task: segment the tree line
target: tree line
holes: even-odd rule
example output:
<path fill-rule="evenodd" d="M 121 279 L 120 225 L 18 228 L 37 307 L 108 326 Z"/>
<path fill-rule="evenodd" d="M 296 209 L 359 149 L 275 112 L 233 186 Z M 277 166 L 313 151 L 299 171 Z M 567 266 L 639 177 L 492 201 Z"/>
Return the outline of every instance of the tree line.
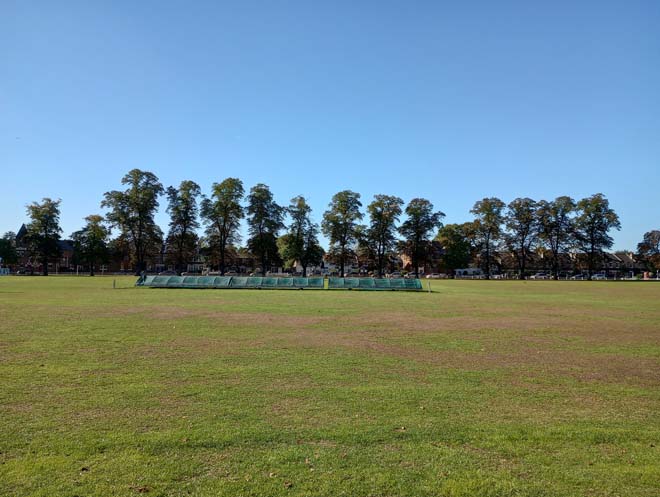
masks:
<path fill-rule="evenodd" d="M 319 224 L 314 221 L 311 208 L 304 196 L 296 196 L 285 206 L 278 204 L 267 185 L 259 183 L 246 192 L 241 179 L 229 178 L 212 185 L 209 196 L 203 195 L 200 186 L 189 179 L 166 189 L 153 172 L 132 169 L 121 179 L 122 189 L 105 192 L 100 206 L 108 211 L 105 216 L 94 214 L 87 216 L 83 227 L 70 235 L 79 261 L 88 264 L 93 276 L 94 266 L 107 260 L 112 251 L 129 253 L 136 273 L 145 271 L 148 259 L 166 245 L 177 272 L 181 273 L 202 244 L 222 275 L 227 271 L 229 256 L 242 242 L 240 227 L 244 219 L 247 224 L 246 250 L 259 262 L 262 275 L 271 265 L 280 264 L 289 267 L 298 262 L 305 276 L 309 266 L 320 264 L 324 256 L 336 262 L 344 275 L 347 263 L 356 257 L 369 265 L 379 277 L 383 276 L 394 254 L 403 253 L 409 257 L 415 276 L 435 243 L 442 247 L 444 265 L 450 270 L 465 267 L 475 258 L 490 279 L 493 255 L 504 250 L 515 257 L 519 276 L 523 278 L 530 255 L 539 249 L 550 255 L 553 277 L 558 278 L 560 254 L 577 249 L 586 255 L 589 275 L 593 272 L 600 254 L 613 245 L 610 231 L 620 229 L 619 219 L 604 195 L 596 194 L 578 201 L 564 195 L 551 201 L 518 198 L 507 204 L 495 197 L 478 200 L 471 209 L 474 219 L 468 223 L 443 225 L 444 214 L 427 199 L 415 198 L 406 205 L 398 196 L 379 194 L 366 206 L 367 223 L 361 224 L 365 217 L 360 194 L 350 190 L 340 191 L 333 196 Z M 48 261 L 58 255 L 58 242 L 62 232 L 59 223 L 61 201 L 46 198 L 27 206 L 29 221 L 24 242 L 42 265 L 43 274 L 48 274 Z M 651 264 L 660 266 L 660 231 L 650 231 L 638 247 L 638 253 Z M 162 195 L 166 198 L 169 221 L 167 233 L 163 232 L 154 220 Z M 0 246 L 5 263 L 12 260 L 10 236 L 5 236 Z M 321 232 L 329 241 L 328 254 L 319 244 Z M 113 240 L 110 236 L 114 228 L 118 234 Z"/>

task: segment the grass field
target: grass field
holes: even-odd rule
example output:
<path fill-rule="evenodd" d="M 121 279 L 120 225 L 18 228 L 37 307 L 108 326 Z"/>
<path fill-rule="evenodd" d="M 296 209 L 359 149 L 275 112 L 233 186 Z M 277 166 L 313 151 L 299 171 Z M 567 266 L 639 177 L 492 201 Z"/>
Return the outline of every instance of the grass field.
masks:
<path fill-rule="evenodd" d="M 487 496 L 660 496 L 660 283 L 435 281 L 432 293 L 223 290 L 162 290 L 130 287 L 134 279 L 119 279 L 114 291 L 111 278 L 0 277 L 0 495 L 5 496 L 179 496 Z"/>

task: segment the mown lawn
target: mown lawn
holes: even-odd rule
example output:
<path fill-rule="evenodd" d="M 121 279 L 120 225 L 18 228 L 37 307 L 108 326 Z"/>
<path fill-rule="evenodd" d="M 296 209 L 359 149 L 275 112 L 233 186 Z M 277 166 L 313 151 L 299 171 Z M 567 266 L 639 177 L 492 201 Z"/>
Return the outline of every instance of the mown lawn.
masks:
<path fill-rule="evenodd" d="M 0 277 L 0 496 L 33 496 L 272 496 L 583 496 L 657 497 L 660 493 L 660 283 L 434 281 L 434 293 L 224 290 L 162 290 L 130 287 L 133 280 L 104 277 Z"/>

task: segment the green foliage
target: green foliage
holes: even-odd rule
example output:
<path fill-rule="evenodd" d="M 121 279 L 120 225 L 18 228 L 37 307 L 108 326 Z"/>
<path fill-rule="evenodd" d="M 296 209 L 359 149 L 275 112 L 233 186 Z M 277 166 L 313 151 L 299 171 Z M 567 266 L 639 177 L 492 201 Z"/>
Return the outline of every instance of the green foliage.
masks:
<path fill-rule="evenodd" d="M 656 270 L 660 270 L 660 230 L 652 230 L 644 234 L 643 241 L 639 243 L 637 248 L 638 256 L 647 263 L 649 267 Z"/>
<path fill-rule="evenodd" d="M 577 202 L 577 215 L 574 222 L 575 228 L 575 238 L 577 245 L 587 256 L 589 278 L 590 279 L 598 258 L 602 253 L 604 249 L 609 249 L 613 244 L 613 240 L 609 233 L 612 229 L 620 230 L 621 225 L 617 214 L 609 206 L 609 202 L 603 194 L 598 193 Z"/>
<path fill-rule="evenodd" d="M 103 217 L 100 215 L 90 215 L 85 218 L 86 224 L 81 230 L 74 232 L 71 236 L 74 243 L 75 253 L 80 262 L 84 262 L 89 264 L 90 276 L 94 276 L 95 272 L 95 264 L 109 261 L 109 250 L 108 243 L 110 235 L 110 229 L 105 226 Z"/>
<path fill-rule="evenodd" d="M 441 220 L 445 214 L 441 212 L 435 212 L 433 204 L 426 199 L 416 198 L 410 201 L 405 210 L 407 218 L 399 228 L 399 233 L 404 237 L 404 241 L 402 245 L 403 251 L 411 257 L 413 269 L 415 277 L 419 277 L 419 265 L 425 259 L 427 245 L 432 232 L 442 226 Z"/>
<path fill-rule="evenodd" d="M 344 190 L 335 194 L 329 204 L 329 209 L 323 214 L 322 228 L 322 232 L 330 240 L 330 252 L 339 261 L 341 274 L 343 276 L 345 269 L 345 263 L 348 256 L 352 254 L 357 240 L 358 221 L 362 219 L 363 215 L 360 211 L 362 204 L 360 201 L 360 194 L 349 190 Z"/>
<path fill-rule="evenodd" d="M 517 198 L 508 204 L 504 222 L 507 231 L 504 238 L 507 248 L 514 256 L 518 264 L 518 269 L 519 279 L 524 279 L 526 264 L 528 257 L 538 240 L 539 225 L 537 212 L 538 204 L 533 200 L 529 198 Z"/>
<path fill-rule="evenodd" d="M 573 213 L 574 214 L 576 207 L 575 201 L 571 197 L 565 196 L 561 196 L 552 201 L 540 201 L 537 208 L 539 239 L 545 248 L 549 250 L 552 261 L 553 275 L 555 279 L 558 279 L 559 267 L 559 255 L 568 248 L 572 242 L 575 230 Z"/>
<path fill-rule="evenodd" d="M 168 252 L 172 253 L 177 270 L 179 274 L 183 271 L 185 264 L 195 253 L 197 248 L 198 237 L 196 230 L 199 226 L 198 215 L 199 211 L 198 200 L 201 194 L 201 189 L 195 182 L 188 180 L 183 180 L 178 189 L 172 186 L 167 189 L 168 206 L 167 211 L 170 215 L 169 231 L 167 239 Z"/>
<path fill-rule="evenodd" d="M 61 200 L 53 200 L 49 198 L 43 198 L 41 203 L 34 202 L 27 206 L 27 213 L 31 220 L 29 224 L 26 226 L 27 234 L 25 239 L 31 252 L 37 256 L 42 265 L 42 271 L 43 275 L 48 275 L 48 264 L 51 259 L 57 257 L 60 253 L 58 242 L 62 231 L 59 225 Z"/>
<path fill-rule="evenodd" d="M 470 239 L 470 222 L 463 224 L 449 224 L 441 227 L 435 239 L 440 243 L 443 249 L 443 261 L 448 270 L 453 271 L 460 268 L 468 267 L 472 257 L 472 245 Z"/>
<path fill-rule="evenodd" d="M 127 185 L 127 189 L 123 191 L 110 191 L 105 193 L 101 206 L 110 210 L 106 216 L 109 223 L 120 230 L 123 236 L 130 244 L 137 274 L 146 269 L 146 256 L 160 249 L 162 242 L 162 232 L 153 219 L 159 205 L 158 198 L 164 191 L 162 185 L 153 173 L 136 169 L 132 169 L 121 180 L 122 185 Z"/>
<path fill-rule="evenodd" d="M 303 276 L 307 275 L 307 267 L 311 264 L 320 264 L 324 254 L 324 250 L 320 245 L 318 239 L 319 227 L 311 220 L 311 207 L 307 204 L 306 200 L 302 195 L 292 198 L 289 206 L 286 210 L 291 218 L 291 222 L 288 232 L 277 240 L 278 249 L 281 257 L 289 268 L 297 261 L 301 264 Z"/>
<path fill-rule="evenodd" d="M 18 255 L 16 249 L 16 237 L 15 233 L 11 232 L 6 232 L 0 240 L 0 265 L 12 265 L 18 263 Z"/>
<path fill-rule="evenodd" d="M 266 274 L 270 265 L 279 262 L 279 253 L 277 245 L 277 237 L 280 230 L 284 228 L 283 220 L 284 216 L 284 209 L 274 201 L 273 196 L 268 186 L 264 184 L 258 184 L 250 190 L 248 197 L 248 205 L 246 210 L 248 215 L 248 229 L 250 236 L 248 240 L 248 249 L 260 259 L 262 276 Z"/>
<path fill-rule="evenodd" d="M 230 245 L 240 243 L 240 222 L 244 216 L 244 210 L 241 204 L 245 193 L 242 181 L 237 178 L 227 178 L 220 183 L 214 183 L 212 187 L 212 194 L 210 199 L 206 198 L 201 203 L 201 214 L 206 225 L 206 235 L 212 252 L 218 252 L 220 271 L 224 276 L 226 267 L 227 250 Z"/>
<path fill-rule="evenodd" d="M 496 248 L 501 236 L 504 219 L 503 211 L 506 206 L 499 198 L 491 197 L 476 202 L 470 212 L 476 216 L 472 226 L 475 243 L 483 258 L 482 264 L 486 279 L 490 279 L 492 255 Z"/>
<path fill-rule="evenodd" d="M 366 207 L 370 217 L 370 224 L 366 231 L 365 237 L 375 256 L 378 276 L 382 277 L 386 259 L 392 252 L 396 245 L 397 223 L 402 213 L 403 200 L 399 197 L 387 195 L 375 195 L 374 200 Z"/>

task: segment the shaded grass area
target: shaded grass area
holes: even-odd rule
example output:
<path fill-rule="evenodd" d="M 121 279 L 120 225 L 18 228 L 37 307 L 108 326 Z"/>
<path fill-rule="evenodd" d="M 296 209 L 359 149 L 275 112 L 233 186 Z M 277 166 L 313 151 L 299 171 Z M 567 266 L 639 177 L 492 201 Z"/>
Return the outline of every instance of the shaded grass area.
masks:
<path fill-rule="evenodd" d="M 131 288 L 132 278 L 120 279 L 114 291 L 111 278 L 0 278 L 0 495 L 74 496 L 165 495 L 532 496 L 657 496 L 660 482 L 660 285 L 652 283 L 435 281 L 432 293 L 284 291 L 252 290 L 166 290 Z"/>

